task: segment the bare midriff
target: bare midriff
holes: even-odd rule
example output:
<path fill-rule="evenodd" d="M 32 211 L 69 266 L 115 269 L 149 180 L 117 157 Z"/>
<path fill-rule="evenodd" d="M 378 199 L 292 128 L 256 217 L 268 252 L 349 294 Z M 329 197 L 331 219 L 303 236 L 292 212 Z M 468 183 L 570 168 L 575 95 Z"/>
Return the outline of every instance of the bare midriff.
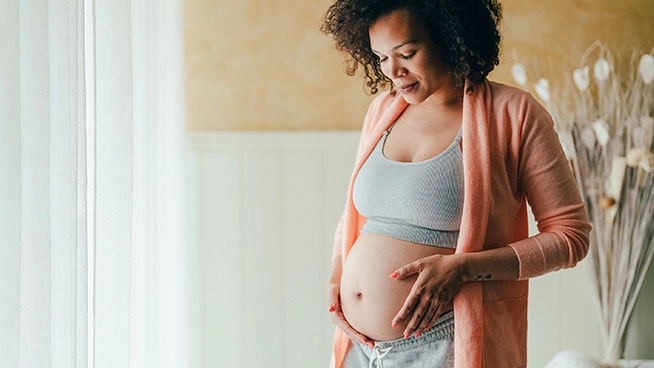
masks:
<path fill-rule="evenodd" d="M 403 321 L 393 328 L 392 321 L 406 300 L 417 277 L 415 275 L 401 280 L 389 278 L 390 274 L 405 265 L 422 258 L 438 254 L 454 254 L 454 249 L 419 244 L 379 235 L 369 234 L 361 234 L 353 246 L 344 265 L 341 280 L 341 302 L 343 311 L 347 320 L 353 328 L 370 338 L 379 341 L 391 340 L 401 337 L 409 320 Z M 446 310 L 452 309 L 450 304 Z"/>

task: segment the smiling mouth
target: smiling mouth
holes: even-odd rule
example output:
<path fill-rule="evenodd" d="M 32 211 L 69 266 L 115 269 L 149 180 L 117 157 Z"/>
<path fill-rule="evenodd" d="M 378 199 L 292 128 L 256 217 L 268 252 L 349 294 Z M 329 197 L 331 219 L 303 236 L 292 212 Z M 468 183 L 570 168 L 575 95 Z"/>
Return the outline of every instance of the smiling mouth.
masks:
<path fill-rule="evenodd" d="M 399 90 L 404 94 L 408 93 L 415 89 L 416 85 L 417 87 L 418 82 L 415 82 L 411 84 L 406 84 L 399 87 Z"/>

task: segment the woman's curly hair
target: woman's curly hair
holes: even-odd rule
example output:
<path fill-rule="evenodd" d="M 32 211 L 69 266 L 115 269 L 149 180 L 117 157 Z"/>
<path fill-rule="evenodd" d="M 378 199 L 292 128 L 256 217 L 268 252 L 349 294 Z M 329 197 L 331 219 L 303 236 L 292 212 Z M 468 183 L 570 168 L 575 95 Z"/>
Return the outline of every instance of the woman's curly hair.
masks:
<path fill-rule="evenodd" d="M 482 82 L 499 62 L 499 47 L 501 39 L 499 25 L 502 15 L 501 5 L 495 0 L 337 0 L 328 10 L 324 17 L 321 32 L 333 36 L 338 50 L 348 53 L 352 59 L 347 60 L 346 73 L 351 76 L 355 74 L 359 66 L 362 66 L 365 74 L 365 84 L 371 95 L 393 83 L 382 72 L 378 58 L 370 49 L 369 29 L 380 17 L 398 9 L 407 9 L 414 20 L 422 22 L 428 31 L 433 41 L 438 47 L 445 64 L 459 87 L 463 87 L 467 81 L 470 89 Z"/>

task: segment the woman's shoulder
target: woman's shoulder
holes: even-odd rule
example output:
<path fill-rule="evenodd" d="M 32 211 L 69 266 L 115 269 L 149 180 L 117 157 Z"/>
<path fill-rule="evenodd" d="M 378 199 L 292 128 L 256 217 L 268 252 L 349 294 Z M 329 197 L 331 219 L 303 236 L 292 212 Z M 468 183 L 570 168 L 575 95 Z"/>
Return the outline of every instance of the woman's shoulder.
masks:
<path fill-rule="evenodd" d="M 383 112 L 391 108 L 398 100 L 402 98 L 401 95 L 394 90 L 387 90 L 378 94 L 372 101 L 369 106 L 369 113 L 374 112 Z"/>
<path fill-rule="evenodd" d="M 524 117 L 525 115 L 538 114 L 544 114 L 548 115 L 546 108 L 534 98 L 532 94 L 518 87 L 508 85 L 493 81 L 489 81 L 493 107 L 497 111 L 507 112 L 514 117 Z"/>
<path fill-rule="evenodd" d="M 493 81 L 489 81 L 490 90 L 494 101 L 510 103 L 524 102 L 533 100 L 535 102 L 532 95 L 529 92 L 517 87 Z"/>
<path fill-rule="evenodd" d="M 395 93 L 391 89 L 386 91 L 382 92 L 374 98 L 370 104 L 364 121 L 363 131 L 367 133 L 374 131 L 376 126 L 384 123 L 386 119 L 383 117 L 388 113 L 393 114 L 393 112 L 399 111 L 405 107 L 407 103 L 399 93 Z"/>

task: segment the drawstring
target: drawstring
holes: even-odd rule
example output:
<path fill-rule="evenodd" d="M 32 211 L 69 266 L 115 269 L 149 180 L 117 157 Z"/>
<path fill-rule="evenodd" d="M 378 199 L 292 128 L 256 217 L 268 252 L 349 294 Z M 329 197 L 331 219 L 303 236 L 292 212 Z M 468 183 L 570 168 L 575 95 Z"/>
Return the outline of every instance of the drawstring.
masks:
<path fill-rule="evenodd" d="M 383 349 L 379 346 L 375 346 L 372 351 L 372 352 L 369 363 L 369 368 L 374 368 L 373 363 L 376 362 L 377 364 L 377 368 L 383 368 L 383 363 L 382 358 L 388 354 L 393 348 L 393 346 Z"/>

